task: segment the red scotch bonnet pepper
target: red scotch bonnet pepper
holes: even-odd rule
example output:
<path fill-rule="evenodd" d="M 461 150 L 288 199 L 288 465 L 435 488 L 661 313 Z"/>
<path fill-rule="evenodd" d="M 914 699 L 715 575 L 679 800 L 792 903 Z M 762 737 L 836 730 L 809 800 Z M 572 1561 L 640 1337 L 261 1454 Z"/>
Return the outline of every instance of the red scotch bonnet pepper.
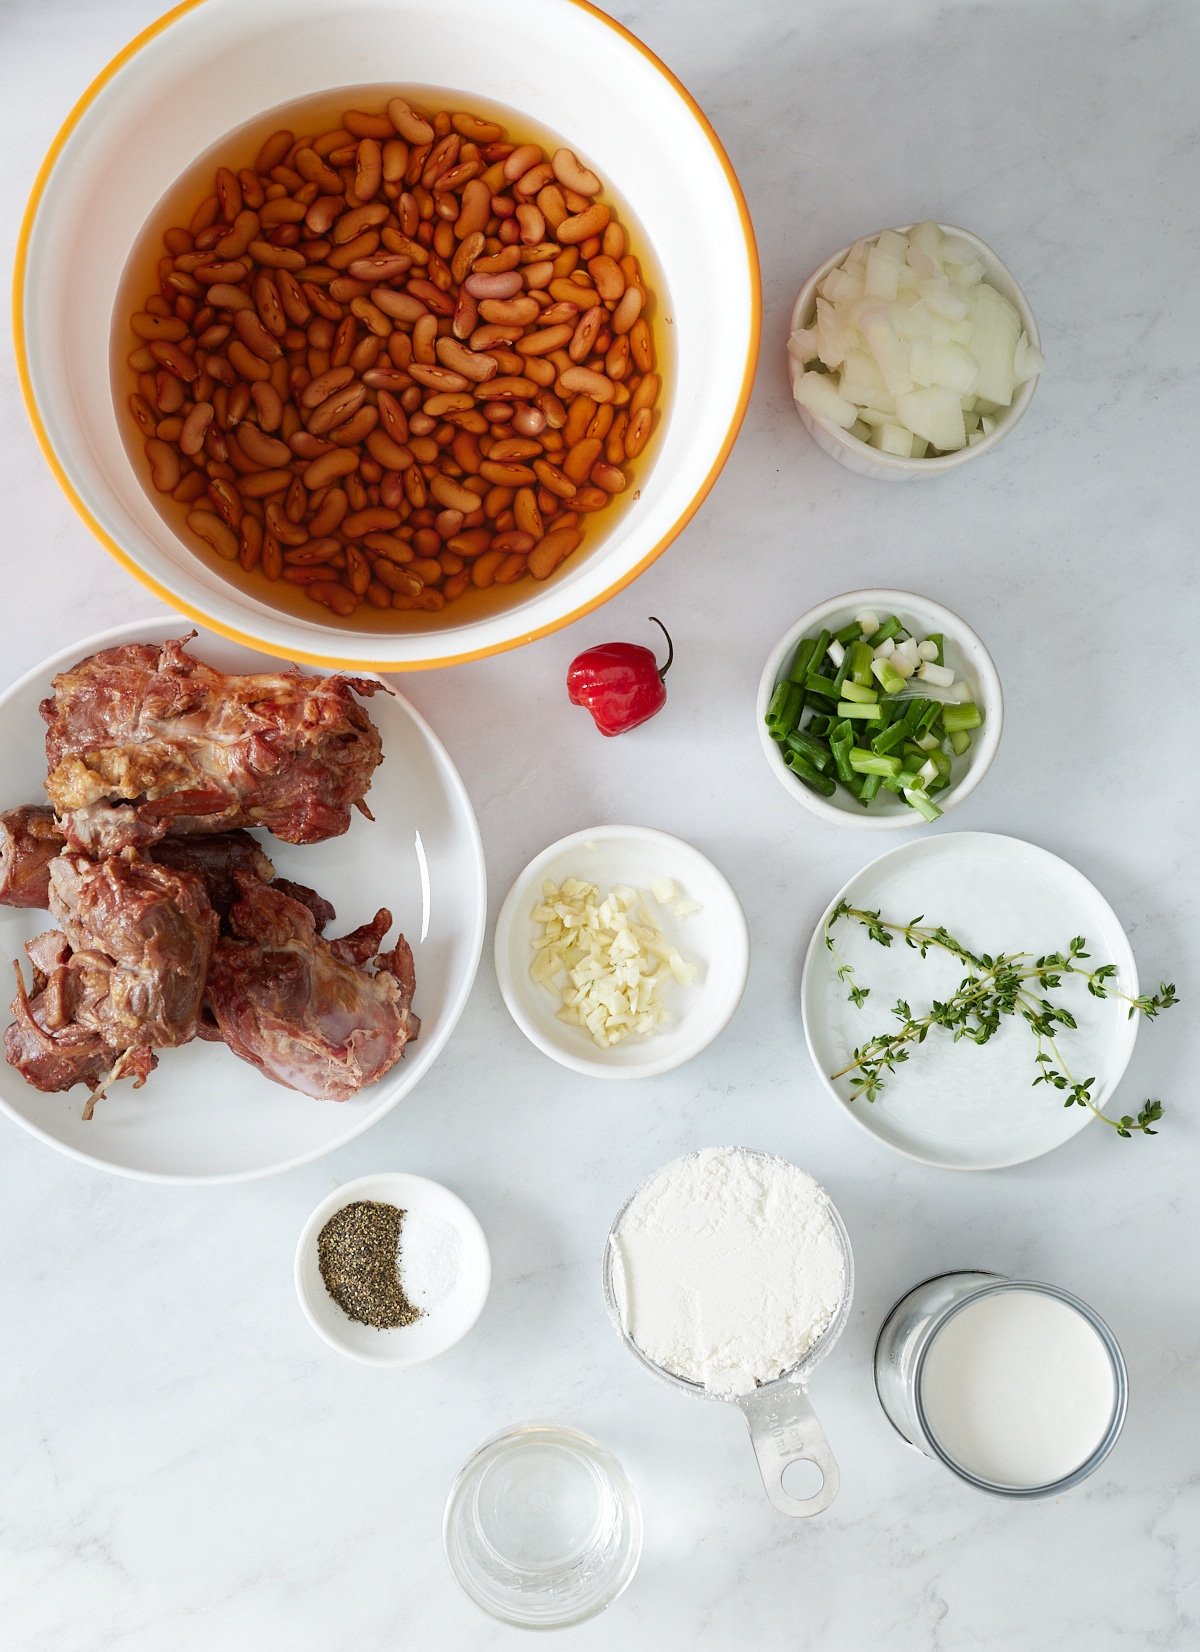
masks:
<path fill-rule="evenodd" d="M 615 736 L 642 724 L 658 712 L 666 702 L 665 678 L 673 659 L 673 643 L 661 621 L 651 615 L 651 622 L 659 626 L 667 640 L 668 658 L 660 669 L 653 651 L 645 646 L 623 642 L 609 643 L 583 651 L 571 664 L 567 674 L 568 695 L 572 703 L 585 706 L 590 712 L 599 731 L 606 736 Z"/>

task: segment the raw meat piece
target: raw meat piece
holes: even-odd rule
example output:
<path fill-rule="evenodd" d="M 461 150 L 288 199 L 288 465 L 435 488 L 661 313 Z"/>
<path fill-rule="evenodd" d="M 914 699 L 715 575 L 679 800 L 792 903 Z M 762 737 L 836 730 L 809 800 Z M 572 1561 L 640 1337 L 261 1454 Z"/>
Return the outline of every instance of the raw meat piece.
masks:
<path fill-rule="evenodd" d="M 0 905 L 27 908 L 44 908 L 48 906 L 49 864 L 62 847 L 63 837 L 54 820 L 53 810 L 44 806 L 23 806 L 0 813 Z"/>
<path fill-rule="evenodd" d="M 274 877 L 274 867 L 256 840 L 245 831 L 234 831 L 165 837 L 146 852 L 146 858 L 175 871 L 194 874 L 203 881 L 210 903 L 220 916 L 225 916 L 238 893 L 232 877 L 236 870 L 244 870 L 268 882 Z"/>
<path fill-rule="evenodd" d="M 332 903 L 311 888 L 287 878 L 275 877 L 272 881 L 273 887 L 306 907 L 313 918 L 316 931 L 319 935 L 323 934 L 329 923 L 336 919 L 336 910 Z"/>
<path fill-rule="evenodd" d="M 45 1092 L 60 1092 L 84 1082 L 93 1090 L 103 1085 L 117 1061 L 118 1054 L 95 1029 L 76 1024 L 74 1018 L 80 978 L 70 970 L 72 954 L 64 934 L 51 930 L 25 944 L 34 969 L 33 994 L 27 992 L 20 966 L 14 961 L 18 991 L 11 1008 L 16 1018 L 4 1032 L 4 1058 L 34 1087 Z M 144 1081 L 144 1073 L 135 1077 L 135 1088 Z M 147 1050 L 152 1066 L 156 1058 Z"/>
<path fill-rule="evenodd" d="M 285 879 L 275 880 L 274 866 L 254 838 L 241 829 L 226 832 L 165 838 L 145 852 L 155 863 L 198 874 L 204 881 L 212 905 L 222 918 L 237 895 L 232 876 L 234 870 L 245 870 L 265 882 L 276 880 L 280 888 L 311 909 L 319 933 L 337 916 L 333 905 L 307 886 Z M 65 841 L 49 807 L 26 806 L 0 814 L 0 905 L 49 908 L 50 865 Z"/>
<path fill-rule="evenodd" d="M 410 1008 L 415 984 L 412 954 L 402 936 L 392 951 L 377 957 L 375 974 L 358 965 L 368 944 L 373 951 L 392 922 L 387 911 L 340 943 L 322 941 L 307 908 L 273 886 L 237 872 L 240 895 L 229 915 L 230 934 L 218 942 L 209 974 L 205 1005 L 229 1048 L 274 1081 L 312 1096 L 344 1101 L 391 1069 L 420 1025 Z"/>
<path fill-rule="evenodd" d="M 193 1039 L 218 923 L 201 880 L 193 874 L 174 871 L 130 854 L 96 863 L 69 852 L 58 856 L 51 869 L 50 907 L 74 953 L 71 963 L 86 983 L 75 1019 L 98 1030 L 118 1052 L 136 1046 L 171 1047 Z"/>
<path fill-rule="evenodd" d="M 25 946 L 34 970 L 33 994 L 29 995 L 17 964 L 18 989 L 12 1008 L 15 1019 L 3 1038 L 5 1059 L 40 1090 L 65 1090 L 82 1081 L 93 1087 L 82 1116 L 90 1118 L 97 1100 L 115 1079 L 130 1076 L 138 1088 L 155 1064 L 154 1048 L 186 1043 L 196 1035 L 204 986 L 219 922 L 199 877 L 150 863 L 131 853 L 98 863 L 64 850 L 51 864 L 49 897 L 51 909 L 63 928 L 39 936 Z"/>
<path fill-rule="evenodd" d="M 374 679 L 344 676 L 315 677 L 294 670 L 248 675 L 223 674 L 186 652 L 191 635 L 161 644 L 130 644 L 102 651 L 57 676 L 41 711 L 47 725 L 47 794 L 71 845 L 99 855 L 152 844 L 166 835 L 258 826 L 291 843 L 314 843 L 347 831 L 352 806 L 368 814 L 363 799 L 382 754 L 379 732 L 355 696 L 369 697 L 383 689 Z"/>

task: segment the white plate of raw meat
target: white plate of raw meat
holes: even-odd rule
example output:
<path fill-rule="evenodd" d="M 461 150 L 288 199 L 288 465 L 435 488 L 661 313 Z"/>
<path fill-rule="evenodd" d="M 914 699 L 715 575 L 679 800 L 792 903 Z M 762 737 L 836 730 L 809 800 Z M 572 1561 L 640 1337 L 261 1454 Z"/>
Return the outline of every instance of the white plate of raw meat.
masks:
<path fill-rule="evenodd" d="M 391 1109 L 419 1082 L 448 1040 L 468 997 L 480 956 L 486 908 L 485 873 L 477 822 L 461 779 L 433 731 L 401 695 L 377 693 L 365 706 L 383 738 L 383 762 L 375 769 L 367 800 L 375 821 L 355 813 L 348 833 L 301 847 L 259 831 L 254 834 L 280 876 L 313 887 L 337 909 L 326 935 L 339 936 L 370 920 L 381 905 L 391 909 L 394 921 L 383 946 L 390 949 L 402 931 L 414 953 L 420 1034 L 385 1075 L 343 1102 L 317 1099 L 275 1083 L 219 1043 L 198 1041 L 159 1051 L 159 1064 L 142 1089 L 120 1080 L 98 1102 L 91 1120 L 83 1119 L 87 1087 L 43 1094 L 0 1061 L 0 1106 L 23 1127 L 58 1149 L 108 1170 L 158 1181 L 228 1181 L 271 1174 L 317 1158 L 359 1134 Z M 0 810 L 45 801 L 45 727 L 38 709 L 55 675 L 100 650 L 128 643 L 157 643 L 186 634 L 187 625 L 156 620 L 127 626 L 75 643 L 0 694 L 0 747 L 5 754 Z M 201 632 L 188 649 L 202 661 L 226 672 L 279 671 L 279 661 Z M 56 925 L 48 912 L 0 906 L 0 969 L 21 958 L 25 941 Z"/>

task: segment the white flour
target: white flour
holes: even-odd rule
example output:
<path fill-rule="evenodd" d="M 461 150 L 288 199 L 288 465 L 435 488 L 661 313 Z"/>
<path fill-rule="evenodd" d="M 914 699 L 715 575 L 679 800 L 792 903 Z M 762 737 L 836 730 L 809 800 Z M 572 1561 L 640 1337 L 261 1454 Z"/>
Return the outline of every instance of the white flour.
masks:
<path fill-rule="evenodd" d="M 756 1156 L 734 1147 L 693 1153 L 666 1166 L 634 1196 L 613 1238 L 612 1281 L 622 1325 L 643 1353 L 664 1369 L 721 1394 L 745 1393 L 793 1368 L 825 1330 L 841 1305 L 846 1286 L 842 1247 L 826 1194 L 810 1176 L 780 1159 Z"/>

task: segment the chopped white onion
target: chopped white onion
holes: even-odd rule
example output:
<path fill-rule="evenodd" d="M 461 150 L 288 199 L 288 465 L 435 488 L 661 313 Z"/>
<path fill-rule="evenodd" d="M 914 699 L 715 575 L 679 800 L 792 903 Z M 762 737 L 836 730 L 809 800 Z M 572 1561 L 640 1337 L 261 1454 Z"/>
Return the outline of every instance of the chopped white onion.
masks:
<path fill-rule="evenodd" d="M 803 407 L 890 455 L 913 458 L 952 452 L 981 440 L 995 429 L 995 414 L 1011 404 L 1016 390 L 1043 370 L 1044 358 L 1022 330 L 1017 310 L 988 280 L 983 264 L 969 243 L 926 222 L 906 233 L 886 230 L 872 241 L 860 241 L 819 286 L 813 325 L 794 331 L 789 340 L 795 398 Z"/>
<path fill-rule="evenodd" d="M 870 429 L 869 441 L 882 451 L 900 457 L 911 458 L 913 437 L 911 431 L 896 423 L 886 423 Z"/>
<path fill-rule="evenodd" d="M 855 423 L 857 415 L 855 405 L 838 395 L 835 381 L 831 376 L 807 370 L 794 385 L 794 398 L 813 412 L 835 424 L 847 429 Z"/>

